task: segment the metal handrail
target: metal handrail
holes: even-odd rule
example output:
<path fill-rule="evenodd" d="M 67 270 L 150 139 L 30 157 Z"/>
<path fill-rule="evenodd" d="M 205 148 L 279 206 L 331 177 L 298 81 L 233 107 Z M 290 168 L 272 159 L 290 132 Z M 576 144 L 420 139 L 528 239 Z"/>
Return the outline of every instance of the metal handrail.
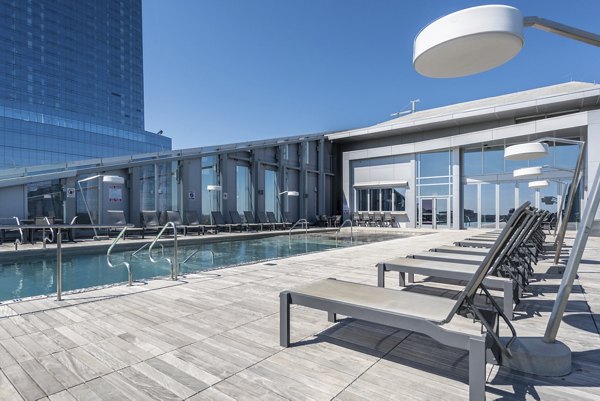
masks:
<path fill-rule="evenodd" d="M 210 252 L 211 256 L 211 262 L 213 266 L 214 264 L 214 252 L 211 250 L 205 250 L 197 249 L 182 262 L 182 264 L 184 264 L 195 255 L 199 252 Z"/>
<path fill-rule="evenodd" d="M 178 253 L 177 230 L 176 225 L 172 222 L 167 222 L 162 228 L 157 235 L 150 245 L 148 249 L 149 257 L 150 261 L 154 263 L 159 262 L 152 257 L 152 250 L 157 241 L 158 241 L 166 229 L 171 228 L 173 229 L 173 243 L 174 253 L 173 260 L 163 255 L 163 258 L 168 261 L 171 265 L 171 277 L 173 280 L 177 280 L 179 268 L 178 257 Z"/>
<path fill-rule="evenodd" d="M 351 219 L 346 219 L 340 226 L 337 231 L 336 234 L 336 247 L 337 245 L 338 239 L 338 235 L 343 227 L 348 221 L 350 224 L 351 234 L 350 241 L 353 242 L 353 223 Z"/>
<path fill-rule="evenodd" d="M 45 250 L 46 249 L 46 245 L 48 242 L 50 243 L 54 242 L 54 230 L 50 227 L 49 229 L 51 234 L 50 238 L 46 237 L 45 232 L 45 228 L 42 229 L 42 246 Z M 51 224 L 48 218 L 49 217 L 44 217 L 44 219 L 48 225 L 51 226 Z"/>
<path fill-rule="evenodd" d="M 120 264 L 113 265 L 110 259 L 111 253 L 113 249 L 119 240 L 125 236 L 128 227 L 124 227 L 119 234 L 112 243 L 107 252 L 106 260 L 109 267 L 114 268 L 122 264 L 127 268 L 128 276 L 128 286 L 132 286 L 132 273 L 130 264 L 126 261 L 122 261 Z"/>
<path fill-rule="evenodd" d="M 14 216 L 13 218 L 15 219 L 18 227 L 18 230 L 20 234 L 20 238 L 15 239 L 15 243 L 14 241 L 15 246 L 15 250 L 18 250 L 18 245 L 22 245 L 24 242 L 24 236 L 20 221 L 18 217 Z"/>
<path fill-rule="evenodd" d="M 132 253 L 132 257 L 138 257 L 137 254 L 145 248 L 149 246 L 150 244 L 150 242 L 143 244 L 142 246 Z M 164 246 L 160 243 L 157 244 L 161 247 L 161 255 L 164 259 Z"/>
<path fill-rule="evenodd" d="M 309 222 L 305 219 L 299 219 L 299 220 L 295 222 L 293 226 L 289 229 L 288 233 L 290 238 L 291 238 L 291 233 L 292 231 L 297 225 L 302 224 L 302 226 L 305 230 L 307 235 L 308 226 Z"/>

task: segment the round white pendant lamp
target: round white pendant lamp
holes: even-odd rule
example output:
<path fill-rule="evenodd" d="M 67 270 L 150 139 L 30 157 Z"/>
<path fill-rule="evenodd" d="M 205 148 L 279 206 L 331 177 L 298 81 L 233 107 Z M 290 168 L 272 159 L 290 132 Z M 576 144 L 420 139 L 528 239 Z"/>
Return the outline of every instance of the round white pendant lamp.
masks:
<path fill-rule="evenodd" d="M 485 5 L 461 10 L 443 17 L 426 26 L 417 36 L 414 43 L 413 64 L 416 71 L 425 76 L 435 78 L 445 78 L 460 77 L 478 73 L 498 66 L 513 58 L 523 48 L 523 17 L 520 11 L 513 7 L 502 5 Z"/>
<path fill-rule="evenodd" d="M 548 180 L 542 180 L 538 181 L 533 181 L 528 183 L 528 187 L 531 188 L 536 189 L 545 188 L 549 186 L 549 184 Z"/>
<path fill-rule="evenodd" d="M 513 177 L 518 178 L 524 178 L 538 176 L 542 174 L 542 167 L 540 166 L 536 166 L 534 167 L 529 167 L 517 169 L 513 171 Z"/>
<path fill-rule="evenodd" d="M 530 143 L 526 143 L 514 145 L 505 148 L 504 158 L 507 160 L 516 161 L 529 160 L 546 156 L 548 153 L 548 145 L 544 143 L 538 142 L 534 142 Z"/>

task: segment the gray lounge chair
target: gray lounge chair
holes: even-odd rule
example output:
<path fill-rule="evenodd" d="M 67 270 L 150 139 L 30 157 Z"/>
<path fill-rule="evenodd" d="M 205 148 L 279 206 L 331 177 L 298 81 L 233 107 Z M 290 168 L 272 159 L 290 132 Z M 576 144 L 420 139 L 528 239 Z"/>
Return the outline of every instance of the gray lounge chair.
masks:
<path fill-rule="evenodd" d="M 329 279 L 322 280 L 280 293 L 280 345 L 287 348 L 290 344 L 290 304 L 296 304 L 326 311 L 330 321 L 335 322 L 338 314 L 425 334 L 446 345 L 463 349 L 469 351 L 469 399 L 473 401 L 485 399 L 486 349 L 490 348 L 496 359 L 511 356 L 510 347 L 516 338 L 516 333 L 511 323 L 490 294 L 483 282 L 495 262 L 521 222 L 524 215 L 524 209 L 520 208 L 513 215 L 483 263 L 479 267 L 456 301 L 446 298 L 406 291 L 400 291 Z M 512 332 L 512 338 L 506 343 L 500 340 L 495 323 L 497 317 L 501 317 Z M 492 312 L 476 304 L 475 296 L 481 290 L 489 300 Z M 482 333 L 481 326 L 486 329 Z"/>
<path fill-rule="evenodd" d="M 148 231 L 157 233 L 161 229 L 161 225 L 159 221 L 159 214 L 155 211 L 141 211 L 142 236 L 143 239 Z"/>
<path fill-rule="evenodd" d="M 275 230 L 276 226 L 276 224 L 272 222 L 270 222 L 265 213 L 266 212 L 256 212 L 256 216 L 257 222 L 258 222 L 264 226 L 270 226 L 272 230 Z"/>
<path fill-rule="evenodd" d="M 414 283 L 414 274 L 418 274 L 433 277 L 461 280 L 469 280 L 487 256 L 472 255 L 446 254 L 436 259 L 436 252 L 430 252 L 378 263 L 378 286 L 383 287 L 385 283 L 385 273 L 390 270 L 399 272 L 399 285 L 404 287 L 407 283 Z M 529 231 L 533 229 L 531 222 L 536 220 L 536 215 L 531 211 L 525 209 L 526 215 L 518 229 L 504 248 L 500 257 L 496 260 L 484 282 L 489 288 L 498 289 L 504 291 L 503 309 L 508 318 L 512 319 L 513 300 L 518 304 L 520 296 L 520 290 L 528 286 L 528 279 L 532 271 L 527 260 L 517 260 L 515 264 L 514 258 L 522 258 L 519 250 L 528 237 Z M 408 280 L 404 277 L 408 274 Z M 415 256 L 422 256 L 416 259 Z"/>
<path fill-rule="evenodd" d="M 217 233 L 216 226 L 210 225 L 202 224 L 196 211 L 186 211 L 185 215 L 186 217 L 186 224 L 189 230 L 196 230 L 198 234 L 202 233 L 204 235 L 206 231 L 211 231 Z"/>
<path fill-rule="evenodd" d="M 252 223 L 244 222 L 241 217 L 238 211 L 232 210 L 229 211 L 229 212 L 232 223 L 240 225 L 243 229 L 250 230 L 250 229 L 255 230 L 260 227 L 257 223 Z"/>
<path fill-rule="evenodd" d="M 279 222 L 276 217 L 274 213 L 275 212 L 266 212 L 266 216 L 268 220 L 269 223 L 274 224 L 275 227 L 278 228 L 285 229 L 286 225 L 286 223 L 284 222 Z"/>
<path fill-rule="evenodd" d="M 183 235 L 187 235 L 187 233 L 190 228 L 188 225 L 184 224 L 184 223 L 179 212 L 180 211 L 166 211 L 166 221 L 169 222 L 173 223 L 175 225 L 176 229 L 181 230 Z M 195 228 L 196 227 L 191 227 L 191 229 Z"/>
<path fill-rule="evenodd" d="M 116 231 L 120 232 L 124 228 L 122 227 L 127 227 L 126 234 L 136 231 L 141 232 L 143 228 L 137 228 L 132 224 L 128 223 L 123 210 L 107 210 L 107 220 L 106 225 L 113 226 L 115 227 L 108 229 L 109 236 L 111 232 Z"/>
<path fill-rule="evenodd" d="M 260 229 L 262 231 L 264 227 L 264 224 L 260 222 L 255 220 L 253 213 L 250 211 L 244 211 L 244 216 L 246 220 L 246 223 L 251 224 L 256 224 Z"/>
<path fill-rule="evenodd" d="M 219 229 L 224 230 L 228 230 L 229 233 L 231 233 L 233 228 L 234 229 L 238 229 L 241 233 L 242 229 L 242 225 L 240 224 L 232 224 L 226 223 L 224 217 L 220 211 L 213 211 L 211 212 L 213 220 L 213 221 Z"/>

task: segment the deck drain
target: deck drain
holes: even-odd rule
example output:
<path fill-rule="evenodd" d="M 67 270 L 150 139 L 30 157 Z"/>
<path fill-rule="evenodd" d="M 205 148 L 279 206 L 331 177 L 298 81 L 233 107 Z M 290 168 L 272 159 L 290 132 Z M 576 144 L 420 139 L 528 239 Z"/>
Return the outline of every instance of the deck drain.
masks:
<path fill-rule="evenodd" d="M 268 263 L 264 263 L 264 265 L 269 266 L 276 266 L 277 264 L 278 263 L 269 262 Z"/>

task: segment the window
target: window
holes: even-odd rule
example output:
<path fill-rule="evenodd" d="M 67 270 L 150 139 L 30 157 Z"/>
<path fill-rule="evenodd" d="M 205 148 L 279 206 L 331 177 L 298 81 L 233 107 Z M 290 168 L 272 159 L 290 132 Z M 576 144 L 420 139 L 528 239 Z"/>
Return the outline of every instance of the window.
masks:
<path fill-rule="evenodd" d="M 462 157 L 463 161 L 461 167 L 461 172 L 463 176 L 478 175 L 482 175 L 482 154 L 481 147 L 476 148 L 463 150 Z"/>
<path fill-rule="evenodd" d="M 400 188 L 393 188 L 393 205 L 394 203 L 393 211 L 405 211 L 405 200 L 406 188 L 402 187 L 398 187 Z"/>
<path fill-rule="evenodd" d="M 62 186 L 59 180 L 38 182 L 27 185 L 27 201 L 29 218 L 42 217 L 53 217 L 63 219 L 62 196 Z"/>
<path fill-rule="evenodd" d="M 214 210 L 220 210 L 220 191 L 208 191 L 207 186 L 212 185 L 219 185 L 218 162 L 217 156 L 207 156 L 201 158 L 202 171 L 201 176 L 202 198 L 202 209 L 201 213 L 202 215 L 201 219 L 204 224 L 209 224 L 211 221 L 210 211 Z"/>
<path fill-rule="evenodd" d="M 356 211 L 405 211 L 405 198 L 406 188 L 402 187 L 395 188 L 382 188 L 360 189 L 356 189 Z"/>
<path fill-rule="evenodd" d="M 278 201 L 278 190 L 277 175 L 276 171 L 272 170 L 265 170 L 264 196 L 265 202 L 265 212 L 274 212 L 277 217 L 279 214 Z"/>
<path fill-rule="evenodd" d="M 158 211 L 177 210 L 177 189 L 176 176 L 177 162 L 171 162 L 169 163 L 162 163 L 157 165 L 158 175 Z"/>
<path fill-rule="evenodd" d="M 250 170 L 248 166 L 242 165 L 236 165 L 236 209 L 241 215 L 245 211 L 252 210 L 252 194 L 251 183 Z"/>
<path fill-rule="evenodd" d="M 357 190 L 357 207 L 358 211 L 367 211 L 369 210 L 368 203 L 368 190 L 366 189 L 359 189 L 361 190 Z"/>

